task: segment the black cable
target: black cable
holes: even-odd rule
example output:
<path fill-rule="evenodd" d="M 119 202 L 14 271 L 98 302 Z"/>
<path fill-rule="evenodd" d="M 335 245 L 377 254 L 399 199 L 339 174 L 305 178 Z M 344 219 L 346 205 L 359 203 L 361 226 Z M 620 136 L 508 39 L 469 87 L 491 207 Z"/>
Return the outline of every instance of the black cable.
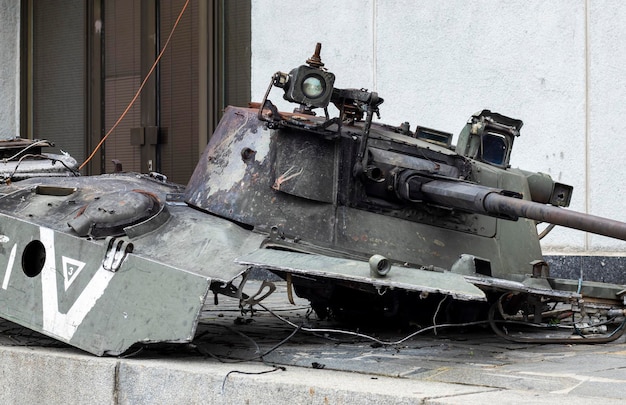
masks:
<path fill-rule="evenodd" d="M 422 328 L 412 333 L 397 341 L 386 341 L 378 339 L 372 336 L 361 333 L 337 329 L 323 328 L 311 328 L 297 325 L 290 321 L 275 313 L 261 303 L 257 304 L 277 318 L 297 329 L 307 332 L 316 333 L 332 333 L 343 334 L 363 338 L 385 346 L 388 346 L 400 344 L 414 337 L 415 336 L 437 328 L 454 327 L 463 327 L 480 325 L 489 323 L 487 321 L 479 321 L 451 324 L 440 324 Z"/>
<path fill-rule="evenodd" d="M 26 154 L 19 158 L 16 166 L 11 174 L 3 179 L 5 183 L 11 180 L 16 173 L 19 167 L 25 158 L 30 157 L 34 157 L 46 160 L 52 161 L 54 166 L 54 162 L 59 162 L 67 169 L 76 177 L 80 174 L 75 170 L 71 168 L 65 163 L 61 160 L 44 155 L 40 154 Z"/>
<path fill-rule="evenodd" d="M 221 393 L 223 396 L 224 392 L 224 389 L 227 378 L 232 374 L 256 375 L 259 375 L 271 373 L 277 371 L 286 371 L 286 368 L 282 366 L 273 366 L 273 368 L 274 369 L 257 372 L 248 372 L 236 370 L 233 370 L 227 373 L 222 383 L 221 389 Z"/>
<path fill-rule="evenodd" d="M 238 359 L 226 359 L 222 357 L 218 356 L 203 348 L 199 346 L 195 348 L 202 354 L 207 355 L 223 363 L 240 363 L 249 361 L 260 360 L 265 363 L 264 357 L 271 353 L 281 346 L 288 342 L 301 328 L 298 327 L 294 330 L 285 338 L 271 348 L 262 353 L 248 358 Z M 229 327 L 225 325 L 220 325 L 244 337 L 253 342 L 257 349 L 257 353 L 261 351 L 257 343 L 251 338 L 241 332 Z"/>

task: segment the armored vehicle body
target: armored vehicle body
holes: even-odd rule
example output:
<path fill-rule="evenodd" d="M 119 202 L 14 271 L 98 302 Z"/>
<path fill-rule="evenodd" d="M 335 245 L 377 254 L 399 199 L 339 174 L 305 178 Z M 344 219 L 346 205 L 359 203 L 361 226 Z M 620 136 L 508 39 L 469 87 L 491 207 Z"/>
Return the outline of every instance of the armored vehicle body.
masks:
<path fill-rule="evenodd" d="M 520 135 L 522 121 L 485 110 L 471 116 L 453 146 L 451 134 L 425 127 L 393 126 L 373 122 L 384 100 L 373 91 L 334 88 L 335 75 L 323 67 L 319 45 L 305 66 L 274 74 L 262 102 L 246 108 L 228 107 L 186 187 L 165 182 L 160 177 L 126 172 L 99 176 L 33 177 L 5 185 L 0 198 L 0 267 L 3 271 L 0 316 L 97 355 L 122 353 L 135 343 L 192 341 L 201 309 L 213 293 L 239 297 L 243 306 L 255 306 L 268 291 L 249 296 L 241 292 L 248 274 L 255 269 L 267 270 L 286 280 L 288 289 L 309 300 L 319 317 L 420 323 L 488 320 L 497 333 L 512 339 L 499 328 L 498 322 L 522 322 L 538 324 L 570 323 L 574 336 L 554 341 L 606 342 L 621 336 L 624 319 L 624 286 L 552 278 L 541 251 L 536 223 L 546 222 L 626 240 L 626 224 L 567 210 L 573 188 L 552 180 L 548 175 L 510 168 L 509 162 L 515 138 Z M 274 87 L 282 89 L 284 98 L 296 106 L 294 112 L 279 112 L 270 99 Z M 328 109 L 332 103 L 338 113 L 332 119 Z"/>

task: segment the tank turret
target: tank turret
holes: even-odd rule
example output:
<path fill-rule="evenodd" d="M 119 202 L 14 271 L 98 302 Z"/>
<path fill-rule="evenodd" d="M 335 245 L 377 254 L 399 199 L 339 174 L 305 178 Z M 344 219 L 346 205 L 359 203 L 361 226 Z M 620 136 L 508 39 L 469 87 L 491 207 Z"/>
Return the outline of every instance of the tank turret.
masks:
<path fill-rule="evenodd" d="M 240 258 L 241 263 L 271 270 L 290 281 L 298 294 L 309 299 L 320 314 L 366 312 L 373 306 L 389 310 L 405 299 L 404 291 L 387 301 L 375 296 L 385 282 L 416 277 L 419 268 L 446 275 L 463 274 L 464 280 L 486 292 L 485 300 L 493 290 L 513 288 L 527 293 L 538 287 L 547 296 L 571 297 L 587 290 L 569 281 L 553 281 L 542 255 L 536 223 L 546 222 L 626 240 L 626 223 L 565 210 L 571 199 L 572 187 L 552 180 L 549 175 L 511 168 L 509 162 L 515 138 L 519 136 L 523 122 L 488 110 L 472 115 L 460 133 L 456 147 L 452 143 L 452 134 L 420 126 L 411 131 L 409 123 L 393 126 L 374 122 L 383 100 L 377 93 L 361 89 L 341 89 L 333 87 L 335 76 L 321 64 L 319 43 L 314 56 L 319 63 L 303 65 L 287 73 L 275 72 L 262 102 L 247 108 L 229 107 L 215 132 L 186 189 L 186 203 L 205 211 L 226 218 L 267 236 L 262 251 Z M 375 255 L 383 258 L 384 270 L 373 283 L 367 266 L 357 276 L 340 268 L 330 274 L 328 258 L 363 263 Z M 271 89 L 282 88 L 283 98 L 297 105 L 292 112 L 280 112 L 270 99 Z M 440 280 L 407 288 L 412 291 L 424 291 L 431 287 L 453 296 L 452 289 L 438 289 L 444 282 Z M 612 286 L 604 296 L 621 303 L 620 287 Z M 331 103 L 339 113 L 334 118 L 328 114 Z M 476 299 L 468 288 L 460 297 Z"/>

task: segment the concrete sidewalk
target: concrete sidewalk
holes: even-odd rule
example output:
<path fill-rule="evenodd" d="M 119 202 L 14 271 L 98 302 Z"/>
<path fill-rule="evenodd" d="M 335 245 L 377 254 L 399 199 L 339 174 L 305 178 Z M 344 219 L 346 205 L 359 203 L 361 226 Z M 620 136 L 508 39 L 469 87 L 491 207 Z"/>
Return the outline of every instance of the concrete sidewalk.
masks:
<path fill-rule="evenodd" d="M 531 404 L 552 404 L 564 401 L 570 404 L 617 404 L 626 401 L 626 344 L 623 337 L 616 342 L 602 345 L 559 345 L 519 344 L 504 341 L 488 332 L 462 333 L 458 331 L 446 331 L 438 335 L 418 336 L 396 346 L 382 346 L 347 336 L 298 332 L 277 348 L 278 344 L 293 333 L 294 328 L 265 312 L 258 312 L 252 317 L 241 317 L 234 300 L 221 299 L 219 307 L 209 306 L 202 316 L 196 339 L 192 345 L 158 345 L 139 347 L 124 358 L 96 357 L 79 351 L 5 321 L 0 324 L 0 343 L 1 403 L 22 404 L 42 403 L 53 404 L 184 404 L 397 404 L 480 404 L 484 403 Z M 266 305 L 295 323 L 314 322 L 306 319 L 307 306 L 301 301 L 293 308 L 279 291 L 271 296 Z M 402 333 L 386 332 L 378 337 L 392 340 L 402 337 Z M 274 348 L 261 362 L 257 356 Z"/>
<path fill-rule="evenodd" d="M 570 365 L 552 361 L 531 370 L 515 367 L 504 369 L 474 365 L 487 370 L 471 374 L 467 368 L 442 367 L 437 376 L 421 379 L 288 366 L 283 370 L 256 363 L 225 364 L 211 359 L 188 358 L 184 359 L 127 359 L 99 358 L 63 349 L 4 347 L 0 350 L 0 366 L 3 389 L 0 393 L 1 403 L 22 404 L 42 403 L 53 404 L 275 404 L 281 403 L 290 404 L 466 404 L 471 403 L 554 404 L 564 400 L 569 404 L 584 404 L 595 403 L 612 404 L 624 403 L 624 368 L 610 362 L 616 368 L 600 370 L 597 366 L 590 369 L 580 364 L 573 371 Z M 620 353 L 619 358 L 624 361 L 624 354 Z M 598 357 L 595 363 L 604 361 Z"/>

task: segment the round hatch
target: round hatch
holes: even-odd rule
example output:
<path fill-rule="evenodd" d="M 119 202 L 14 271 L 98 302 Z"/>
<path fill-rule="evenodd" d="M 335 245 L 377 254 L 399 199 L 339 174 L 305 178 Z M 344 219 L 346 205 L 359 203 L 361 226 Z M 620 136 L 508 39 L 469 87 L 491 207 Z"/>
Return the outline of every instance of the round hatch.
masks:
<path fill-rule="evenodd" d="M 124 228 L 147 220 L 159 212 L 161 205 L 156 196 L 151 193 L 138 190 L 116 192 L 97 197 L 85 207 L 82 212 L 67 224 L 80 236 L 91 236 L 95 238 L 100 238 L 110 236 L 124 235 Z"/>

